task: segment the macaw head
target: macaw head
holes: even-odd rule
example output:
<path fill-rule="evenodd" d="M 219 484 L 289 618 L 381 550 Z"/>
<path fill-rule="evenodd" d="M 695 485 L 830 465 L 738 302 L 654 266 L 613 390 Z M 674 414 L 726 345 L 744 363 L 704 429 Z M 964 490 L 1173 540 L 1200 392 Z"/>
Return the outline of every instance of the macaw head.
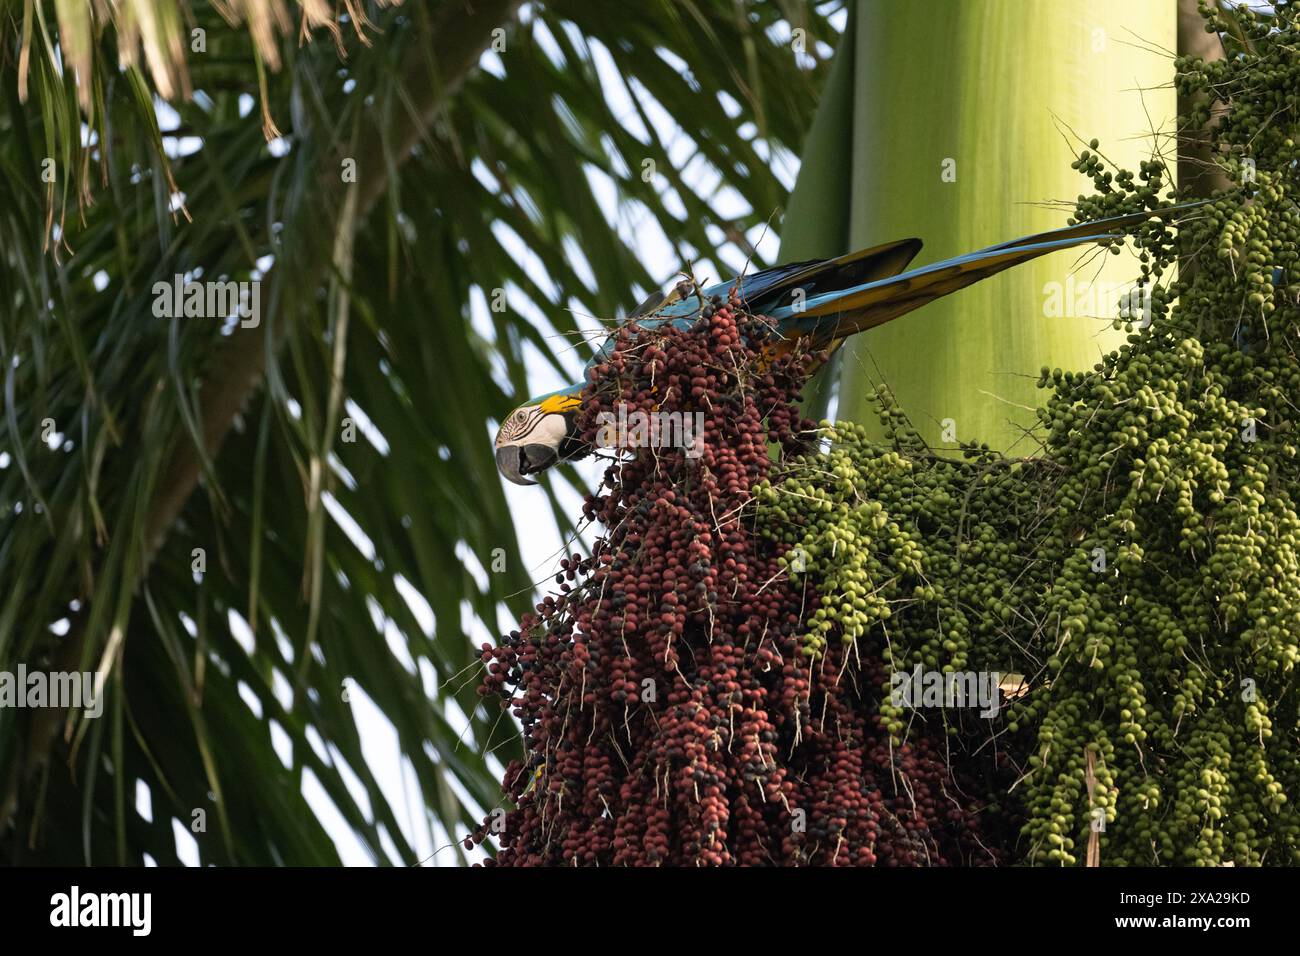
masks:
<path fill-rule="evenodd" d="M 528 402 L 510 413 L 501 424 L 494 442 L 498 471 L 511 482 L 521 485 L 534 485 L 538 483 L 525 476 L 539 473 L 558 462 L 575 456 L 582 447 L 576 436 L 576 413 L 580 406 L 580 386 L 575 386 Z"/>

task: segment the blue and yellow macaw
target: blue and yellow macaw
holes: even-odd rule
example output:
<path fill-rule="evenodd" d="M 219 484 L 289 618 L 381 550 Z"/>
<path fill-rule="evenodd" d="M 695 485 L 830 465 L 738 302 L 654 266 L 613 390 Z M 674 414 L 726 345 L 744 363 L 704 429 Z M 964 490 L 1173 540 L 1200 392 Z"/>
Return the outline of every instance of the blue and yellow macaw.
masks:
<path fill-rule="evenodd" d="M 778 355 L 805 339 L 813 351 L 837 349 L 847 337 L 882 324 L 1015 265 L 1072 246 L 1121 238 L 1123 231 L 1156 215 L 1165 216 L 1198 203 L 1089 222 L 1022 238 L 904 272 L 923 245 L 918 238 L 895 241 L 836 258 L 790 263 L 712 285 L 702 290 L 703 297 L 727 297 L 734 285 L 750 313 L 769 316 L 775 323 L 770 351 Z M 589 451 L 576 435 L 575 423 L 584 385 L 579 382 L 530 400 L 505 418 L 494 441 L 499 472 L 511 482 L 522 485 L 537 484 L 526 477 Z M 667 321 L 686 328 L 693 322 L 702 303 L 686 282 L 663 294 L 655 294 L 626 318 L 648 328 Z M 612 347 L 612 336 L 586 366 L 599 364 Z"/>

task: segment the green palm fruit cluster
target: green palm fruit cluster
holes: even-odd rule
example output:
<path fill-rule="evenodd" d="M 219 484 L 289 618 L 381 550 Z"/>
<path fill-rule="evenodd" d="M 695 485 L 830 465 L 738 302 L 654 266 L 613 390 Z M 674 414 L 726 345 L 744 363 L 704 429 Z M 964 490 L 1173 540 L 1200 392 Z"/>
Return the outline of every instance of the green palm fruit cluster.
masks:
<path fill-rule="evenodd" d="M 787 569 L 816 589 L 821 604 L 806 622 L 805 652 L 815 657 L 828 641 L 871 642 L 893 668 L 1024 674 L 1024 687 L 981 727 L 968 711 L 931 714 L 892 706 L 885 686 L 874 703 L 900 740 L 915 719 L 942 720 L 956 736 L 985 741 L 1017 767 L 1016 785 L 985 800 L 1018 818 L 1013 857 L 1035 864 L 1081 865 L 1091 849 L 1104 865 L 1272 865 L 1300 863 L 1300 461 L 1300 102 L 1300 10 L 1281 3 L 1270 12 L 1209 13 L 1210 27 L 1230 37 L 1231 55 L 1219 61 L 1176 60 L 1178 89 L 1199 105 L 1179 125 L 1201 127 L 1232 185 L 1173 225 L 1153 218 L 1131 238 L 1141 256 L 1133 304 L 1116 320 L 1130 331 L 1125 345 L 1085 371 L 1043 370 L 1038 453 L 1016 462 L 973 446 L 959 460 L 926 449 L 885 390 L 878 397 L 887 440 L 874 444 L 857 425 L 823 423 L 830 450 L 794 459 L 756 495 L 758 528 L 785 548 Z M 1134 172 L 1112 168 L 1093 141 L 1074 164 L 1095 188 L 1075 206 L 1078 222 L 1148 209 L 1175 197 L 1164 160 L 1155 157 Z M 979 748 L 954 748 L 954 759 L 979 760 Z"/>
<path fill-rule="evenodd" d="M 1010 643 L 1024 623 L 1019 609 L 1048 583 L 1046 565 L 1026 558 L 1039 543 L 1044 487 L 1040 463 L 1012 461 L 972 446 L 961 461 L 932 454 L 883 386 L 876 394 L 888 444 L 872 442 L 861 425 L 821 423 L 821 436 L 831 442 L 830 451 L 786 461 L 786 476 L 757 488 L 759 533 L 786 547 L 781 562 L 795 580 L 806 574 L 816 585 L 822 605 L 805 619 L 804 652 L 815 657 L 831 639 L 849 643 L 866 638 L 880 641 L 890 672 L 972 670 L 997 657 L 994 668 L 1008 674 L 1021 667 Z M 902 740 L 908 715 L 890 704 L 887 685 L 882 687 L 880 711 L 891 734 Z"/>

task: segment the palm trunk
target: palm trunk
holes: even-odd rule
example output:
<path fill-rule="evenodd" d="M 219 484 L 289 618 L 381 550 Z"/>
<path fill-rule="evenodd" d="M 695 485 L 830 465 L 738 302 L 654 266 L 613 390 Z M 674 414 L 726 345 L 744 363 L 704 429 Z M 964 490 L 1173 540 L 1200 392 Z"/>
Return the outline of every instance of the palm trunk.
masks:
<path fill-rule="evenodd" d="M 1170 82 L 1177 27 L 1175 2 L 1147 4 L 1115 0 L 1069 3 L 1052 0 L 886 4 L 861 1 L 852 12 L 823 109 L 831 119 L 819 118 L 787 219 L 782 259 L 828 254 L 913 235 L 925 240 L 921 264 L 1065 224 L 1069 200 L 1092 186 L 1069 165 L 1087 139 L 1099 138 L 1104 158 L 1133 169 L 1153 151 L 1152 129 L 1162 132 L 1160 145 L 1168 150 L 1176 102 Z M 1137 272 L 1128 257 L 1102 256 L 1087 250 L 1057 253 L 1004 273 L 847 343 L 839 372 L 839 416 L 874 424 L 873 390 L 881 381 L 889 386 L 924 438 L 938 449 L 973 440 L 1025 454 L 1033 450 L 1024 430 L 1032 425 L 1039 394 L 1033 380 L 1042 365 L 1088 368 L 1123 339 L 1100 314 L 1112 314 L 1119 286 Z"/>

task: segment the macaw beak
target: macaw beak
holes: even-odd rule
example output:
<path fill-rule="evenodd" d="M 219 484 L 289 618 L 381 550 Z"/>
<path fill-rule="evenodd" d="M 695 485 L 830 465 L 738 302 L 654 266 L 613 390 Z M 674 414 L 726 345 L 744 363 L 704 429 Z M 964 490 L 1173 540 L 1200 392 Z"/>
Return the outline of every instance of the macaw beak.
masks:
<path fill-rule="evenodd" d="M 536 481 L 526 479 L 525 475 L 538 473 L 555 464 L 558 459 L 558 451 L 546 445 L 533 443 L 520 446 L 505 446 L 496 450 L 496 457 L 498 469 L 503 476 L 516 485 L 530 486 L 537 485 Z"/>

